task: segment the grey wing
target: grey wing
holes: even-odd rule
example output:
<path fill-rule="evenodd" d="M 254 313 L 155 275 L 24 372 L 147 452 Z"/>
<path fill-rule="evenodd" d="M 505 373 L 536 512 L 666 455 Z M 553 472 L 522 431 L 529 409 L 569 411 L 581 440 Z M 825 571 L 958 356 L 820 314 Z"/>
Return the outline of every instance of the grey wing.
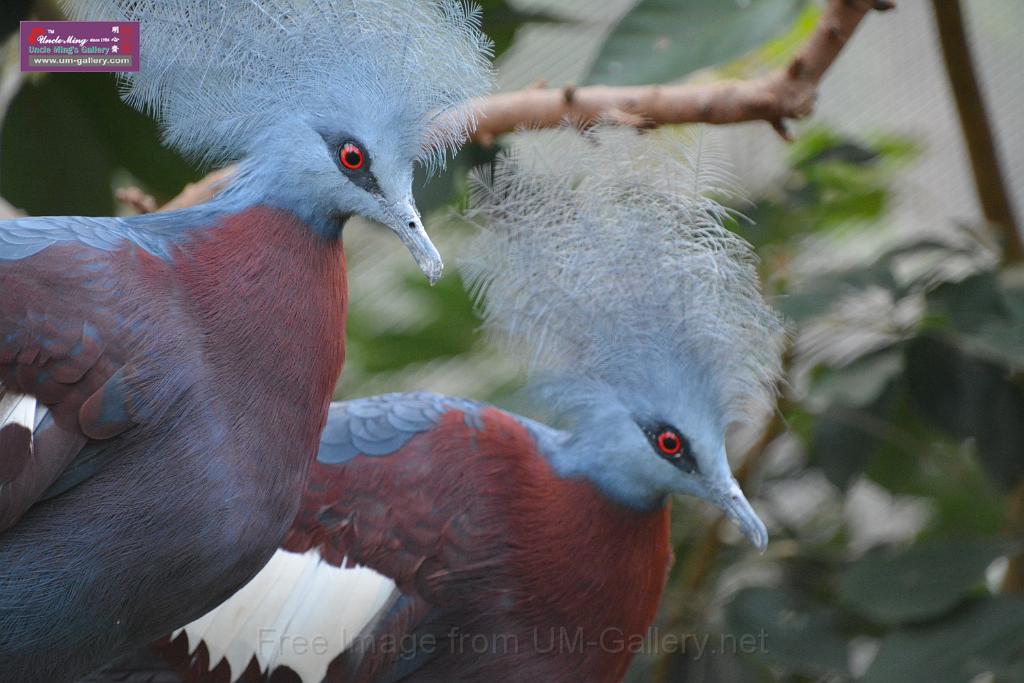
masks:
<path fill-rule="evenodd" d="M 343 464 L 358 455 L 381 456 L 395 452 L 416 434 L 428 431 L 437 426 L 445 413 L 455 409 L 462 412 L 468 425 L 478 429 L 482 427 L 480 412 L 486 405 L 472 401 L 426 392 L 411 393 L 395 393 L 332 404 L 321 440 L 317 461 L 326 464 Z"/>
<path fill-rule="evenodd" d="M 427 392 L 395 393 L 331 404 L 327 422 L 321 437 L 318 461 L 325 464 L 342 464 L 359 455 L 384 456 L 398 451 L 415 435 L 437 427 L 443 415 L 454 410 L 462 413 L 467 426 L 476 429 L 483 429 L 482 412 L 488 405 L 470 400 Z M 568 438 L 567 434 L 536 421 L 506 412 L 511 417 L 519 421 L 533 436 L 542 451 L 550 453 Z"/>
<path fill-rule="evenodd" d="M 18 260 L 30 257 L 49 247 L 62 242 L 76 242 L 99 250 L 110 251 L 125 239 L 138 236 L 129 235 L 124 219 L 114 218 L 65 217 L 36 217 L 13 220 L 0 221 L 0 260 Z"/>
<path fill-rule="evenodd" d="M 169 258 L 171 244 L 180 237 L 183 229 L 193 229 L 211 225 L 224 215 L 240 208 L 229 202 L 219 201 L 171 212 L 161 212 L 123 218 L 68 216 L 34 217 L 0 221 L 0 261 L 13 261 L 30 257 L 54 245 L 62 243 L 76 243 L 102 251 L 114 251 L 127 241 L 160 258 Z"/>

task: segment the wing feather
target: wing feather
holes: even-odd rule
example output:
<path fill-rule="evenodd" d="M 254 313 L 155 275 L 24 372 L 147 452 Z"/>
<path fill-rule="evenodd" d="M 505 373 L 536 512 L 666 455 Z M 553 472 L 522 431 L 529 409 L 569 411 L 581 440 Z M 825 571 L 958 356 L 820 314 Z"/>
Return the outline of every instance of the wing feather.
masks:
<path fill-rule="evenodd" d="M 494 555 L 504 536 L 487 496 L 473 495 L 502 480 L 502 463 L 509 462 L 480 450 L 477 436 L 491 428 L 495 443 L 525 446 L 532 440 L 540 449 L 565 436 L 550 428 L 475 402 L 429 393 L 393 394 L 332 404 L 298 517 L 281 549 L 257 577 L 214 611 L 174 634 L 164 651 L 175 666 L 187 671 L 190 680 L 213 682 L 229 667 L 229 680 L 276 680 L 277 671 L 291 670 L 305 683 L 373 679 L 383 671 L 398 680 L 430 659 L 432 652 L 409 652 L 400 657 L 381 645 L 383 638 L 400 639 L 428 628 L 463 599 L 459 586 L 467 576 L 489 576 L 502 560 Z M 187 662 L 176 661 L 180 633 L 187 634 Z M 472 468 L 472 458 L 483 458 L 489 466 Z"/>
<path fill-rule="evenodd" d="M 388 602 L 395 588 L 393 581 L 365 567 L 337 567 L 323 561 L 318 552 L 294 553 L 280 550 L 249 583 L 214 610 L 174 633 L 172 639 L 183 633 L 187 635 L 189 655 L 194 655 L 203 643 L 209 654 L 209 671 L 226 659 L 230 668 L 230 681 L 237 681 L 255 658 L 260 673 L 267 675 L 284 666 L 294 671 L 304 683 L 318 683 L 325 678 L 330 663 L 348 649 Z M 202 679 L 203 672 L 193 672 Z"/>
<path fill-rule="evenodd" d="M 70 217 L 28 218 L 0 222 L 0 375 L 0 400 L 3 406 L 17 406 L 17 418 L 11 409 L 0 425 L 23 420 L 34 404 L 34 423 L 28 433 L 11 425 L 0 438 L 0 533 L 16 522 L 27 509 L 42 498 L 90 440 L 102 442 L 145 420 L 140 405 L 158 411 L 182 390 L 180 378 L 159 368 L 160 344 L 170 345 L 165 323 L 178 333 L 186 327 L 173 308 L 168 287 L 160 287 L 160 278 L 170 267 L 159 257 L 166 256 L 172 235 L 182 233 L 182 215 L 153 217 L 131 219 Z M 58 489 L 94 470 L 98 459 L 59 485 Z M 199 223 L 217 214 L 205 209 L 191 216 Z M 154 401 L 156 391 L 167 392 Z"/>

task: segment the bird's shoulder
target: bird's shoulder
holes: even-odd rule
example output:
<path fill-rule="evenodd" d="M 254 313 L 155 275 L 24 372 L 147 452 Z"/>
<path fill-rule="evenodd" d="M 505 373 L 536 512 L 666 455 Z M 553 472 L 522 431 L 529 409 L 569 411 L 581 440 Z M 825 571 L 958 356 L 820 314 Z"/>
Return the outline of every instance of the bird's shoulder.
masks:
<path fill-rule="evenodd" d="M 166 255 L 166 236 L 157 231 L 139 229 L 126 219 L 113 217 L 52 216 L 48 217 L 29 217 L 0 221 L 0 262 L 26 259 L 58 244 L 65 244 L 77 248 L 107 252 L 113 251 L 128 243 L 135 244 L 154 254 Z"/>
<path fill-rule="evenodd" d="M 226 215 L 237 208 L 237 202 L 215 202 L 166 213 L 155 213 L 126 217 L 59 216 L 24 217 L 0 221 L 0 266 L 29 258 L 52 247 L 62 245 L 68 248 L 68 254 L 78 251 L 111 253 L 130 247 L 136 247 L 155 257 L 168 261 L 175 244 L 190 236 L 193 231 L 214 226 Z"/>
<path fill-rule="evenodd" d="M 255 579 L 214 611 L 176 633 L 164 650 L 169 661 L 198 681 L 212 681 L 226 674 L 229 680 L 272 680 L 286 671 L 307 682 L 361 680 L 371 671 L 398 680 L 425 667 L 446 651 L 443 640 L 431 641 L 442 624 L 460 624 L 478 608 L 503 624 L 511 616 L 504 601 L 517 591 L 532 590 L 535 585 L 509 573 L 515 566 L 549 564 L 537 558 L 583 556 L 592 536 L 559 550 L 529 539 L 538 529 L 519 513 L 530 508 L 515 499 L 539 498 L 551 503 L 567 492 L 579 509 L 559 509 L 542 518 L 552 538 L 562 535 L 556 515 L 562 515 L 571 529 L 592 527 L 586 516 L 618 513 L 584 482 L 565 483 L 546 465 L 542 449 L 556 447 L 567 435 L 544 425 L 481 403 L 435 393 L 391 394 L 333 404 L 297 519 L 281 549 Z M 298 638 L 309 643 L 321 636 L 318 653 L 283 651 Z M 563 590 L 568 575 L 553 561 L 560 580 L 545 579 L 548 591 Z M 602 535 L 596 544 L 614 556 L 620 549 Z M 406 650 L 396 651 L 394 643 L 405 643 Z M 476 622 L 481 629 L 493 622 Z"/>
<path fill-rule="evenodd" d="M 23 219 L 0 222 L 0 334 L 0 400 L 19 408 L 0 418 L 0 427 L 17 438 L 0 439 L 0 531 L 14 523 L 28 507 L 57 489 L 65 489 L 96 469 L 93 460 L 66 477 L 87 442 L 108 440 L 139 424 L 158 421 L 158 414 L 195 383 L 196 354 L 191 353 L 199 339 L 186 308 L 178 300 L 170 267 L 159 256 L 159 243 L 138 237 L 146 231 L 126 231 L 124 220 L 111 218 L 60 217 Z"/>
<path fill-rule="evenodd" d="M 322 434 L 317 461 L 325 465 L 344 465 L 358 456 L 376 457 L 402 454 L 405 446 L 417 435 L 428 434 L 441 427 L 446 420 L 456 428 L 461 417 L 461 430 L 448 428 L 446 436 L 455 430 L 467 436 L 490 429 L 524 430 L 542 452 L 552 447 L 565 437 L 562 433 L 543 424 L 481 402 L 429 392 L 395 393 L 335 403 L 330 408 L 327 423 Z M 478 444 L 461 446 L 478 448 Z"/>
<path fill-rule="evenodd" d="M 543 450 L 562 436 L 554 430 L 483 403 L 423 392 L 410 394 L 392 394 L 332 405 L 316 462 L 311 469 L 299 513 L 283 547 L 298 553 L 317 548 L 325 561 L 340 566 L 348 562 L 366 565 L 396 581 L 401 586 L 443 593 L 444 577 L 466 571 L 477 571 L 481 565 L 495 561 L 492 541 L 505 533 L 506 516 L 501 513 L 507 498 L 517 496 L 541 471 L 548 471 Z M 429 585 L 419 580 L 426 576 L 434 577 Z"/>

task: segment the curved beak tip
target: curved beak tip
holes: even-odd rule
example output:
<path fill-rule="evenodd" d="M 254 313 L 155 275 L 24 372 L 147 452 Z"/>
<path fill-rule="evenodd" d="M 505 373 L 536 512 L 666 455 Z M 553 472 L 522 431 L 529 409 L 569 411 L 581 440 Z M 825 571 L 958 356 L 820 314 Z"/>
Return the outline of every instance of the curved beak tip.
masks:
<path fill-rule="evenodd" d="M 441 256 L 427 234 L 414 210 L 410 208 L 396 219 L 388 224 L 392 231 L 396 233 L 413 257 L 419 268 L 432 286 L 436 284 L 442 276 L 444 268 Z"/>
<path fill-rule="evenodd" d="M 763 523 L 758 520 L 759 523 L 756 528 L 744 529 L 744 535 L 751 544 L 762 554 L 766 551 L 768 543 L 768 536 L 767 531 Z"/>
<path fill-rule="evenodd" d="M 436 267 L 426 268 L 421 267 L 421 269 L 428 280 L 430 285 L 434 287 L 443 275 L 443 264 L 439 259 L 436 264 Z"/>
<path fill-rule="evenodd" d="M 719 507 L 731 518 L 748 542 L 757 549 L 760 553 L 764 553 L 768 544 L 768 533 L 765 525 L 755 512 L 739 488 L 735 486 L 732 490 L 726 492 L 719 501 Z"/>
<path fill-rule="evenodd" d="M 433 286 L 439 281 L 443 274 L 444 268 L 443 262 L 439 254 L 427 238 L 424 233 L 425 244 L 416 245 L 420 248 L 412 246 L 409 247 L 416 262 L 422 273 L 428 280 L 430 285 Z"/>

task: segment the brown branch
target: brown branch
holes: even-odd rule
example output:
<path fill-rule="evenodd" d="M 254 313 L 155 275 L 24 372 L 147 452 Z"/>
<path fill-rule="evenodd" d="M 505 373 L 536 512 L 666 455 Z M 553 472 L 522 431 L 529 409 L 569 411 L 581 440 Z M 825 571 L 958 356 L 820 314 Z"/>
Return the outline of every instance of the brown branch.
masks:
<path fill-rule="evenodd" d="M 227 187 L 228 183 L 235 172 L 236 167 L 232 165 L 214 171 L 195 183 L 187 184 L 180 194 L 158 209 L 162 212 L 171 211 L 208 202 L 217 194 Z"/>
<path fill-rule="evenodd" d="M 115 199 L 119 202 L 131 207 L 140 214 L 151 213 L 157 210 L 157 203 L 154 197 L 146 193 L 138 187 L 130 186 L 131 187 L 118 188 L 115 192 Z"/>
<path fill-rule="evenodd" d="M 886 0 L 829 0 L 811 37 L 786 67 L 761 78 L 742 81 L 727 81 L 708 84 L 658 85 L 624 87 L 598 86 L 545 89 L 534 88 L 489 96 L 479 100 L 480 122 L 472 138 L 488 146 L 497 136 L 522 127 L 555 127 L 568 120 L 584 127 L 607 117 L 642 127 L 695 122 L 722 124 L 761 120 L 768 122 L 787 139 L 786 120 L 803 118 L 811 113 L 820 82 L 866 14 L 873 9 L 888 10 L 894 5 Z"/>
<path fill-rule="evenodd" d="M 767 121 L 785 138 L 789 138 L 786 120 L 804 118 L 811 113 L 819 83 L 866 14 L 873 9 L 883 11 L 894 7 L 888 0 L 829 0 L 812 35 L 786 68 L 757 79 L 695 85 L 618 87 L 600 86 L 547 89 L 542 81 L 525 90 L 497 94 L 478 100 L 476 106 L 481 115 L 472 139 L 488 146 L 497 136 L 522 127 L 555 127 L 569 120 L 583 127 L 602 120 L 638 127 L 697 122 L 723 124 L 760 120 Z M 158 210 L 166 212 L 208 201 L 227 184 L 233 166 L 215 172 L 185 189 L 179 196 Z M 144 209 L 145 205 L 129 201 L 137 209 Z"/>
<path fill-rule="evenodd" d="M 993 132 L 978 82 L 970 47 L 966 35 L 960 3 L 956 0 L 933 0 L 933 6 L 947 72 L 959 114 L 963 135 L 969 153 L 975 187 L 986 220 L 1000 227 L 1006 238 L 1006 260 L 1012 262 L 1024 261 L 1024 243 L 1014 214 L 1010 197 L 1000 165 Z"/>
<path fill-rule="evenodd" d="M 214 171 L 198 181 L 187 185 L 177 196 L 158 208 L 154 198 L 136 187 L 121 188 L 115 193 L 117 200 L 130 206 L 140 213 L 165 212 L 191 207 L 211 201 L 221 191 L 225 189 L 235 171 L 236 166 L 232 165 Z"/>
<path fill-rule="evenodd" d="M 932 0 L 933 7 L 945 64 L 960 120 L 963 135 L 970 158 L 975 189 L 985 217 L 989 223 L 999 226 L 1006 239 L 1005 261 L 1013 263 L 1024 261 L 1024 242 L 1012 206 L 1012 202 L 1000 164 L 995 138 L 977 76 L 969 43 L 967 39 L 962 11 L 958 0 Z M 1017 536 L 1024 535 L 1024 482 L 1019 482 L 1006 501 L 1009 531 Z M 1002 589 L 1006 593 L 1024 594 L 1024 553 L 1018 553 L 1010 559 Z"/>

